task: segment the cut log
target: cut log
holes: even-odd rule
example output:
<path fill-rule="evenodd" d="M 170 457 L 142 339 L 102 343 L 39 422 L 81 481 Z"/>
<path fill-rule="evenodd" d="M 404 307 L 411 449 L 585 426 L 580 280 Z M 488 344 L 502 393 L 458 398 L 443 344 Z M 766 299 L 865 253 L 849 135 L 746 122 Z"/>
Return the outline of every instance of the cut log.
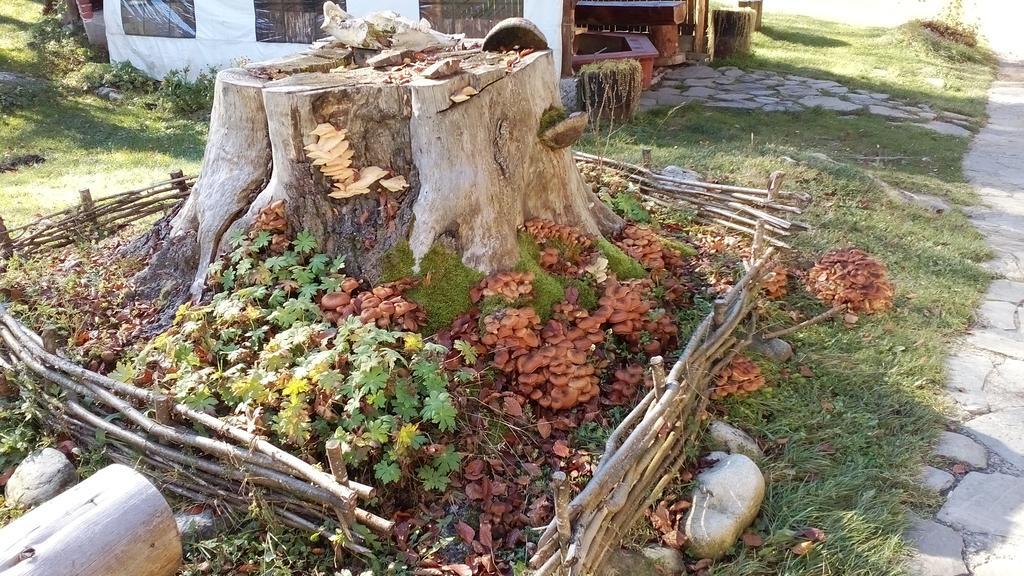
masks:
<path fill-rule="evenodd" d="M 115 574 L 138 576 L 173 576 L 180 569 L 182 558 L 181 541 L 172 511 L 157 489 L 138 473 L 123 465 L 113 465 L 101 470 L 88 479 L 0 529 L 0 576 L 107 576 Z"/>
<path fill-rule="evenodd" d="M 725 8 L 715 8 L 711 14 L 711 37 L 709 41 L 712 50 L 711 55 L 713 60 L 736 54 L 748 53 L 751 48 L 755 17 L 755 12 L 748 8 L 731 9 Z"/>
<path fill-rule="evenodd" d="M 274 201 L 284 200 L 291 230 L 312 232 L 324 253 L 345 258 L 347 273 L 378 281 L 384 256 L 407 240 L 418 262 L 443 235 L 458 249 L 465 264 L 486 274 L 513 268 L 518 260 L 517 228 L 530 218 L 544 218 L 578 227 L 592 234 L 615 234 L 624 223 L 597 199 L 578 173 L 570 149 L 549 149 L 538 137 L 541 115 L 560 101 L 551 51 L 541 49 L 532 53 L 440 52 L 433 59 L 460 58 L 456 74 L 432 80 L 423 76 L 430 62 L 394 69 L 338 68 L 326 73 L 318 60 L 316 71 L 288 73 L 286 66 L 273 65 L 273 80 L 266 79 L 267 65 L 220 72 L 202 174 L 168 239 L 136 283 L 152 286 L 172 304 L 201 296 L 209 266 L 235 231 L 245 231 L 260 211 Z M 342 168 L 327 176 L 309 155 L 323 129 L 334 135 L 343 130 L 354 174 Z M 371 180 L 360 194 L 338 193 L 338 172 L 357 179 L 373 172 L 406 179 L 406 190 L 390 191 Z"/>
<path fill-rule="evenodd" d="M 763 6 L 763 0 L 739 0 L 737 5 L 741 8 L 749 8 L 755 11 L 755 17 L 754 30 L 758 31 L 762 28 Z"/>

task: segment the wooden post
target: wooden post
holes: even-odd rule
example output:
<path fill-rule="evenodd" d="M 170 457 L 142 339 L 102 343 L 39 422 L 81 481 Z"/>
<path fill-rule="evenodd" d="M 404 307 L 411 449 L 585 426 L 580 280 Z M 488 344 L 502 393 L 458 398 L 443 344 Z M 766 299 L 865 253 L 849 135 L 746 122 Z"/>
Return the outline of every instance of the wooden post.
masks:
<path fill-rule="evenodd" d="M 694 51 L 705 55 L 710 53 L 708 44 L 707 33 L 709 22 L 709 0 L 696 0 L 695 28 L 694 33 Z"/>
<path fill-rule="evenodd" d="M 659 52 L 659 57 L 655 59 L 655 66 L 672 66 L 680 64 L 685 61 L 685 53 L 680 54 L 680 41 L 679 26 L 675 24 L 669 25 L 659 25 L 651 26 L 649 35 L 652 42 Z"/>
<path fill-rule="evenodd" d="M 58 340 L 59 336 L 56 326 L 48 325 L 43 328 L 41 332 L 42 346 L 45 352 L 52 355 L 56 355 L 58 346 Z"/>
<path fill-rule="evenodd" d="M 0 258 L 8 258 L 13 255 L 13 243 L 10 234 L 2 216 L 0 216 Z"/>
<path fill-rule="evenodd" d="M 713 305 L 713 322 L 715 327 L 718 327 L 724 324 L 728 306 L 728 300 L 725 298 L 717 298 Z"/>
<path fill-rule="evenodd" d="M 786 174 L 782 171 L 775 171 L 770 176 L 768 186 L 768 202 L 774 202 L 777 198 L 778 194 L 783 184 Z"/>
<path fill-rule="evenodd" d="M 79 190 L 81 210 L 83 218 L 89 222 L 92 230 L 93 234 L 98 235 L 99 231 L 94 211 L 95 211 L 95 205 L 88 188 Z"/>
<path fill-rule="evenodd" d="M 174 399 L 166 395 L 157 395 L 154 399 L 154 407 L 155 419 L 158 423 L 169 426 L 173 424 L 173 415 Z"/>
<path fill-rule="evenodd" d="M 667 377 L 664 365 L 664 360 L 662 356 L 656 356 L 651 359 L 651 366 L 652 382 L 656 400 L 660 400 L 665 392 Z"/>
<path fill-rule="evenodd" d="M 749 8 L 755 11 L 755 19 L 754 30 L 756 31 L 760 30 L 762 26 L 763 6 L 763 0 L 739 0 L 738 7 L 743 8 Z"/>
<path fill-rule="evenodd" d="M 118 574 L 137 576 L 172 576 L 178 572 L 182 561 L 182 544 L 172 510 L 157 489 L 139 473 L 123 465 L 111 465 L 0 529 L 0 573 L 4 576 L 104 576 Z"/>
<path fill-rule="evenodd" d="M 569 546 L 571 538 L 571 527 L 569 509 L 570 500 L 566 474 L 562 471 L 557 471 L 552 474 L 552 484 L 554 492 L 554 497 L 555 519 L 558 535 L 558 539 L 561 556 L 563 562 L 567 559 Z"/>
<path fill-rule="evenodd" d="M 184 174 L 182 170 L 178 169 L 169 173 L 171 180 L 176 180 L 173 185 L 176 188 L 184 192 L 187 192 L 189 188 L 187 184 L 184 181 Z"/>
<path fill-rule="evenodd" d="M 642 167 L 648 170 L 650 170 L 653 164 L 652 157 L 652 148 L 643 148 L 641 151 L 642 158 L 641 163 Z"/>
<path fill-rule="evenodd" d="M 561 76 L 565 78 L 573 76 L 573 66 L 575 27 L 575 0 L 563 0 L 561 35 L 562 57 L 561 64 Z"/>
<path fill-rule="evenodd" d="M 336 439 L 332 439 L 326 443 L 325 448 L 330 468 L 335 478 L 339 483 L 347 485 L 349 481 L 345 459 L 345 455 L 348 450 L 348 445 Z"/>

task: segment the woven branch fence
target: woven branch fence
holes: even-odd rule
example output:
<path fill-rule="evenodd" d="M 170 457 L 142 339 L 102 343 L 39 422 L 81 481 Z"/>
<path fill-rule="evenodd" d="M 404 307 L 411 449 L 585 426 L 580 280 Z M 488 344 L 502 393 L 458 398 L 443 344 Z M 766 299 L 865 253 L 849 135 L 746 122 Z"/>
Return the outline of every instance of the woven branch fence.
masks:
<path fill-rule="evenodd" d="M 113 460 L 139 469 L 161 487 L 195 501 L 214 502 L 229 510 L 247 514 L 254 500 L 286 526 L 314 532 L 335 521 L 343 536 L 332 541 L 358 555 L 370 552 L 362 544 L 356 524 L 386 538 L 393 533 L 393 523 L 361 507 L 375 496 L 375 488 L 349 480 L 340 447 L 326 445 L 330 473 L 310 464 L 250 432 L 176 402 L 169 397 L 94 373 L 59 355 L 54 335 L 33 333 L 0 305 L 0 369 L 25 368 L 37 377 L 29 395 L 38 402 L 48 426 L 74 437 L 82 446 L 103 447 Z M 661 358 L 651 359 L 653 388 L 610 435 L 596 473 L 574 498 L 562 472 L 554 473 L 555 517 L 542 533 L 530 563 L 538 575 L 559 573 L 591 575 L 683 467 L 687 451 L 700 433 L 713 379 L 749 342 L 755 331 L 757 300 L 779 241 L 771 234 L 783 228 L 776 220 L 757 218 L 752 221 L 752 256 L 745 264 L 745 275 L 723 296 L 715 301 L 712 310 L 691 336 L 681 356 L 667 374 Z M 738 203 L 764 205 L 765 197 L 781 206 L 792 193 L 777 193 L 783 175 L 774 175 L 769 190 L 742 189 L 739 194 L 757 194 Z M 686 192 L 685 202 L 696 206 L 722 198 Z M 651 172 L 626 164 L 617 169 L 651 178 Z M 431 568 L 415 572 L 432 575 Z M 687 182 L 687 188 L 706 189 Z M 720 193 L 730 188 L 714 185 Z M 186 182 L 180 178 L 164 185 Z"/>
<path fill-rule="evenodd" d="M 86 241 L 90 241 L 110 235 L 147 217 L 168 212 L 174 209 L 189 195 L 197 177 L 184 175 L 180 170 L 170 173 L 170 179 L 144 188 L 121 193 L 94 200 L 89 189 L 80 190 L 80 204 L 39 218 L 27 224 L 8 229 L 0 216 L 0 256 L 8 257 L 12 255 L 29 256 Z"/>

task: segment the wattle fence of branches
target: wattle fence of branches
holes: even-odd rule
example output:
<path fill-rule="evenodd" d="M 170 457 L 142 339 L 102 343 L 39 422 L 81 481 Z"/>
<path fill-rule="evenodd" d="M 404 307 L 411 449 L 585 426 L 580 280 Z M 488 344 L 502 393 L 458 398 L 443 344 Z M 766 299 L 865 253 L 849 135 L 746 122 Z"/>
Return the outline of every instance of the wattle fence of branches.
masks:
<path fill-rule="evenodd" d="M 7 257 L 13 255 L 30 256 L 82 242 L 91 241 L 110 235 L 147 217 L 168 212 L 175 209 L 189 194 L 198 177 L 185 175 L 180 171 L 170 173 L 170 179 L 147 187 L 117 194 L 94 200 L 88 188 L 80 191 L 80 204 L 40 217 L 24 225 L 8 229 L 0 216 L 0 256 Z"/>
<path fill-rule="evenodd" d="M 364 509 L 377 490 L 348 479 L 341 446 L 326 446 L 330 471 L 311 465 L 253 433 L 189 407 L 155 391 L 139 388 L 88 370 L 59 355 L 54 335 L 34 333 L 0 306 L 0 368 L 28 371 L 39 384 L 29 391 L 50 428 L 70 435 L 84 446 L 103 447 L 111 459 L 137 468 L 162 488 L 192 500 L 212 503 L 245 515 L 255 501 L 287 526 L 314 532 L 335 521 L 341 530 L 331 541 L 357 554 L 370 552 L 362 545 L 357 524 L 386 538 L 393 533 L 393 522 Z M 766 190 L 725 188 L 668 182 L 665 199 L 693 204 L 702 202 L 751 204 L 764 214 L 749 213 L 752 245 L 742 278 L 714 303 L 711 311 L 693 332 L 681 356 L 667 373 L 661 357 L 650 360 L 653 387 L 610 436 L 598 467 L 589 482 L 573 497 L 563 472 L 552 475 L 555 517 L 542 531 L 529 563 L 539 576 L 557 573 L 584 575 L 593 573 L 679 472 L 701 429 L 716 374 L 747 346 L 756 331 L 758 298 L 780 241 L 776 235 L 789 229 L 777 214 L 789 212 L 784 201 L 795 196 L 780 191 L 782 176 L 779 172 Z M 154 210 L 164 202 L 180 201 L 191 179 L 177 178 L 152 188 L 111 197 L 122 200 L 104 204 L 109 215 L 121 213 L 125 205 Z M 648 171 L 634 166 L 610 163 L 606 167 L 638 179 L 647 192 L 656 185 Z M 68 224 L 81 220 L 73 208 L 64 211 Z M 416 569 L 421 576 L 440 574 L 435 568 Z M 60 243 L 35 241 L 36 249 Z"/>

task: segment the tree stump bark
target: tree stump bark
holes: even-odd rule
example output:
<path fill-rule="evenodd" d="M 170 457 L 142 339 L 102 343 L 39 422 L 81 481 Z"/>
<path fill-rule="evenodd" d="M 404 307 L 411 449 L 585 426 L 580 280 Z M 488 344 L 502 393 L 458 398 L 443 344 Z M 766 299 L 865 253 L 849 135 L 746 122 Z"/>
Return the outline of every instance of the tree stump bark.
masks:
<path fill-rule="evenodd" d="M 722 9 L 717 8 L 712 11 L 711 37 L 710 42 L 712 51 L 711 56 L 713 60 L 735 54 L 748 53 L 751 48 L 755 17 L 755 12 L 748 8 L 730 9 L 726 8 Z"/>
<path fill-rule="evenodd" d="M 576 226 L 591 234 L 616 233 L 624 223 L 591 192 L 578 172 L 569 149 L 551 149 L 538 138 L 541 115 L 560 103 L 551 51 L 541 50 L 523 56 L 485 52 L 461 55 L 461 69 L 450 77 L 434 80 L 423 77 L 410 66 L 385 69 L 357 68 L 324 72 L 323 56 L 305 55 L 292 60 L 223 71 L 218 76 L 209 137 L 200 178 L 167 239 L 136 283 L 175 302 L 201 295 L 209 265 L 225 247 L 233 231 L 247 229 L 262 209 L 282 199 L 293 232 L 304 230 L 313 234 L 326 254 L 345 257 L 348 273 L 377 281 L 385 254 L 407 240 L 418 263 L 440 237 L 449 237 L 467 266 L 486 273 L 512 269 L 518 261 L 517 229 L 529 218 L 544 218 Z M 346 132 L 355 170 L 376 166 L 408 181 L 408 190 L 392 192 L 376 187 L 369 193 L 343 199 L 330 198 L 333 183 L 307 155 L 306 146 L 317 143 L 316 128 L 325 124 Z"/>
<path fill-rule="evenodd" d="M 127 466 L 115 465 L 103 469 L 88 479 L 0 529 L 0 576 L 106 576 L 114 574 L 130 574 L 134 576 L 174 576 L 180 567 L 182 556 L 181 541 L 172 511 L 162 496 L 148 480 Z"/>
<path fill-rule="evenodd" d="M 761 30 L 762 26 L 763 10 L 763 0 L 739 0 L 737 5 L 741 8 L 749 8 L 755 11 L 755 15 L 754 30 L 757 31 Z"/>

